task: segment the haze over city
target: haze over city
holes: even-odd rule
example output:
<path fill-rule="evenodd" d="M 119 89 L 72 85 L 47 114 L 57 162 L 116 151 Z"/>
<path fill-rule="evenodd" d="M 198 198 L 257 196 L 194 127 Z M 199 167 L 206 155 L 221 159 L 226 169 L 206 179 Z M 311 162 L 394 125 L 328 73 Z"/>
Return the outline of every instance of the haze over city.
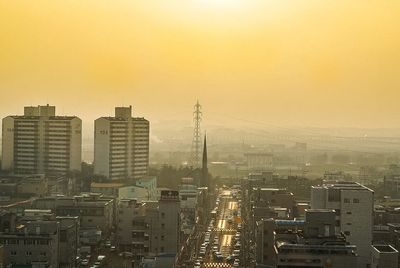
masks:
<path fill-rule="evenodd" d="M 124 0 L 15 1 L 0 1 L 0 268 L 355 268 L 400 268 L 400 253 L 400 1 L 396 0 Z"/>
<path fill-rule="evenodd" d="M 56 105 L 61 114 L 76 114 L 89 124 L 100 114 L 112 113 L 112 106 L 133 104 L 135 115 L 146 116 L 155 122 L 167 120 L 190 120 L 192 105 L 198 98 L 207 111 L 206 124 L 223 124 L 240 127 L 241 121 L 236 118 L 280 126 L 306 126 L 329 127 L 396 128 L 400 122 L 398 105 L 400 80 L 399 56 L 400 38 L 400 3 L 396 1 L 321 1 L 312 0 L 288 1 L 195 0 L 185 1 L 51 1 L 1 1 L 0 6 L 0 90 L 3 94 L 0 104 L 0 115 L 18 114 L 22 106 L 49 103 Z"/>

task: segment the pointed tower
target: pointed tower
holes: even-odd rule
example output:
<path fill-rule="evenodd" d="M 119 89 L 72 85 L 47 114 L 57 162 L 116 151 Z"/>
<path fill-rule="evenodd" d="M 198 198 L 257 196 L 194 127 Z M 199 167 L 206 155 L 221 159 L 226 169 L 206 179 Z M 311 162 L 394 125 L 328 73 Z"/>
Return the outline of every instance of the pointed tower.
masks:
<path fill-rule="evenodd" d="M 209 184 L 208 171 L 208 167 L 207 150 L 207 145 L 206 134 L 204 137 L 203 151 L 202 162 L 202 171 L 201 186 L 210 188 Z"/>

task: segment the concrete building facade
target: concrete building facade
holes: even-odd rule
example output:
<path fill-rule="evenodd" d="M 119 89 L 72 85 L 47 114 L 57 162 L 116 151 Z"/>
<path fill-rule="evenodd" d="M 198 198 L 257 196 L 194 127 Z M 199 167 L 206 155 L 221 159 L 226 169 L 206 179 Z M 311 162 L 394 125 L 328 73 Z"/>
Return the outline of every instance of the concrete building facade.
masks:
<path fill-rule="evenodd" d="M 117 208 L 117 238 L 119 250 L 133 252 L 135 260 L 140 260 L 144 257 L 154 257 L 163 254 L 177 254 L 180 240 L 180 205 L 178 191 L 163 191 L 159 201 L 139 201 L 135 199 L 123 199 L 118 201 Z"/>
<path fill-rule="evenodd" d="M 337 234 L 335 230 L 335 210 L 307 210 L 305 220 L 286 220 L 264 219 L 257 222 L 256 235 L 256 258 L 257 264 L 261 267 L 277 267 L 281 268 L 296 267 L 330 267 L 334 268 L 349 267 L 356 267 L 358 260 L 356 253 L 356 246 L 347 244 L 345 237 L 341 234 Z"/>
<path fill-rule="evenodd" d="M 47 106 L 25 107 L 23 116 L 9 116 L 3 119 L 2 124 L 2 169 L 13 172 L 16 174 L 65 174 L 69 171 L 77 170 L 81 171 L 82 125 L 81 119 L 75 116 L 55 116 L 55 106 Z"/>
<path fill-rule="evenodd" d="M 31 221 L 26 223 L 6 232 L 0 232 L 0 244 L 4 245 L 4 256 L 5 262 L 17 267 L 20 267 L 26 265 L 33 265 L 29 267 L 36 267 L 55 268 L 59 267 L 59 223 L 55 221 L 46 221 L 39 220 L 35 221 Z"/>
<path fill-rule="evenodd" d="M 321 186 L 313 186 L 311 192 L 311 209 L 332 209 L 336 211 L 336 226 L 337 232 L 343 232 L 346 236 L 348 242 L 357 246 L 357 251 L 359 256 L 358 267 L 367 267 L 370 263 L 371 246 L 372 242 L 373 218 L 374 192 L 368 188 L 358 183 L 350 182 L 327 181 Z"/>
<path fill-rule="evenodd" d="M 132 118 L 132 106 L 128 107 L 115 107 L 115 117 L 101 117 L 95 121 L 94 146 L 94 174 L 101 175 L 111 180 L 137 179 L 147 175 L 149 158 L 149 121 L 143 118 Z"/>
<path fill-rule="evenodd" d="M 79 217 L 79 224 L 81 229 L 86 228 L 97 229 L 107 236 L 111 231 L 114 221 L 114 198 L 103 198 L 101 194 L 93 194 L 71 197 L 52 197 L 38 198 L 33 201 L 32 207 L 38 209 L 49 209 L 58 216 L 64 217 L 77 216 Z"/>

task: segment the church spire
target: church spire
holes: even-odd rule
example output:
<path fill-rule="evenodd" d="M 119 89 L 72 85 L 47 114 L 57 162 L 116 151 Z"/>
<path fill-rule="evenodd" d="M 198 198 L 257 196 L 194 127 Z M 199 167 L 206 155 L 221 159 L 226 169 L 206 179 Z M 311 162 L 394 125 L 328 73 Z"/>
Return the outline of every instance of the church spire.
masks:
<path fill-rule="evenodd" d="M 204 168 L 202 169 L 207 168 L 207 145 L 206 134 L 204 137 L 203 153 L 202 164 L 202 168 Z"/>
<path fill-rule="evenodd" d="M 207 145 L 206 134 L 204 137 L 203 151 L 202 162 L 202 182 L 202 186 L 211 187 L 209 186 L 208 175 L 208 164 L 207 149 Z"/>

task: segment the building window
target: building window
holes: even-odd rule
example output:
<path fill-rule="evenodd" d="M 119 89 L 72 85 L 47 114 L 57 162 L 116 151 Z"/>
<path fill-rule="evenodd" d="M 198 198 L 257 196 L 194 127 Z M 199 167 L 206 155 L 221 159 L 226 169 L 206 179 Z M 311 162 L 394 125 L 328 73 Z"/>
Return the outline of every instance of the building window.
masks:
<path fill-rule="evenodd" d="M 164 247 L 160 247 L 160 252 L 163 253 L 164 251 Z"/>
<path fill-rule="evenodd" d="M 352 225 L 352 223 L 347 223 L 347 225 Z"/>
<path fill-rule="evenodd" d="M 340 202 L 341 199 L 340 198 L 341 190 L 339 189 L 329 189 L 328 192 L 328 201 L 331 202 Z"/>
<path fill-rule="evenodd" d="M 163 211 L 161 214 L 161 218 L 165 218 L 165 213 Z"/>
<path fill-rule="evenodd" d="M 350 203 L 350 199 L 348 198 L 344 198 L 344 203 Z"/>
<path fill-rule="evenodd" d="M 161 241 L 164 241 L 164 235 L 161 236 Z"/>
<path fill-rule="evenodd" d="M 353 203 L 359 203 L 361 201 L 359 199 L 355 198 L 353 199 Z"/>
<path fill-rule="evenodd" d="M 17 254 L 17 252 L 15 251 L 10 251 L 10 255 L 12 256 L 16 256 Z"/>
<path fill-rule="evenodd" d="M 27 251 L 26 254 L 26 256 L 31 256 L 32 254 L 32 252 L 31 251 Z"/>
<path fill-rule="evenodd" d="M 165 224 L 163 222 L 161 225 L 162 230 L 163 229 L 165 229 Z"/>
<path fill-rule="evenodd" d="M 346 231 L 343 233 L 347 236 L 350 236 L 350 231 Z"/>
<path fill-rule="evenodd" d="M 346 213 L 346 214 L 351 215 L 353 213 L 349 211 L 347 212 Z"/>
<path fill-rule="evenodd" d="M 46 256 L 47 255 L 46 252 L 40 252 L 41 257 L 42 256 Z"/>

